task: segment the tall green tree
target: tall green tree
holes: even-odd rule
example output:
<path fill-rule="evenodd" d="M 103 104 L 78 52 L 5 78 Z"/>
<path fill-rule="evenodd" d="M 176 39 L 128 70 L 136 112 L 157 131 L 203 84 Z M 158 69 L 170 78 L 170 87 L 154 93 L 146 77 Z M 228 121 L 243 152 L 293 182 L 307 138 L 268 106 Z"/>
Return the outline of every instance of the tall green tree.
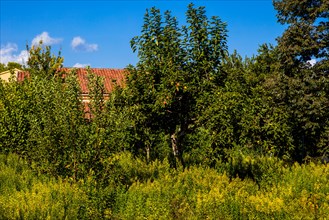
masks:
<path fill-rule="evenodd" d="M 218 17 L 207 18 L 204 7 L 196 7 L 190 4 L 186 13 L 186 26 L 179 27 L 176 18 L 167 10 L 163 17 L 158 9 L 152 8 L 146 12 L 141 35 L 132 39 L 131 44 L 133 51 L 138 51 L 139 62 L 136 67 L 131 67 L 126 89 L 129 99 L 129 103 L 136 111 L 134 112 L 140 145 L 148 151 L 153 147 L 154 135 L 162 133 L 170 139 L 173 156 L 182 161 L 183 146 L 182 141 L 187 133 L 192 129 L 197 114 L 197 103 L 204 93 L 210 92 L 212 87 L 216 86 L 225 75 L 221 70 L 221 62 L 227 50 L 226 39 L 227 35 L 226 26 Z"/>
<path fill-rule="evenodd" d="M 52 78 L 57 75 L 60 75 L 64 72 L 60 72 L 63 65 L 64 59 L 61 55 L 61 51 L 56 55 L 52 54 L 50 46 L 43 45 L 43 41 L 40 41 L 39 45 L 33 45 L 30 49 L 27 45 L 27 49 L 29 52 L 29 58 L 27 62 L 29 72 L 31 76 L 38 75 L 42 76 L 40 77 Z"/>
<path fill-rule="evenodd" d="M 278 38 L 278 46 L 281 53 L 281 61 L 285 69 L 289 71 L 292 67 L 316 58 L 322 60 L 323 58 L 327 64 L 329 57 L 329 2 L 326 0 L 273 0 L 274 6 L 278 13 L 277 15 L 279 23 L 288 25 L 288 27 L 281 37 Z"/>
<path fill-rule="evenodd" d="M 319 156 L 328 152 L 329 136 L 328 125 L 329 113 L 329 77 L 328 73 L 329 65 L 329 2 L 325 0 L 305 0 L 301 1 L 293 0 L 274 0 L 274 6 L 278 13 L 278 21 L 283 24 L 287 24 L 289 26 L 278 40 L 279 61 L 282 73 L 277 75 L 277 86 L 275 99 L 277 104 L 286 106 L 286 110 L 290 115 L 289 120 L 296 149 L 295 148 L 294 158 L 300 161 L 308 156 Z M 316 64 L 312 66 L 307 62 L 312 59 L 317 59 Z"/>

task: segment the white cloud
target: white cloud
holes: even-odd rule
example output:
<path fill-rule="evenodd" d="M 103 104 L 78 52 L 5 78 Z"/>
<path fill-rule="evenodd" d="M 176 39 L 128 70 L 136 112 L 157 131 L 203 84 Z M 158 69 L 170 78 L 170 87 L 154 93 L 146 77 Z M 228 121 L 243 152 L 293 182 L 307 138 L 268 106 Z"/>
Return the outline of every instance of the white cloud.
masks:
<path fill-rule="evenodd" d="M 79 36 L 75 37 L 74 37 L 71 42 L 71 46 L 74 50 L 79 51 L 85 51 L 90 52 L 97 51 L 98 49 L 98 45 L 96 44 L 88 44 L 84 39 Z"/>
<path fill-rule="evenodd" d="M 83 68 L 86 67 L 91 65 L 89 64 L 83 64 L 77 63 L 72 67 L 79 68 Z"/>
<path fill-rule="evenodd" d="M 32 41 L 32 45 L 39 45 L 40 41 L 42 41 L 44 45 L 50 45 L 57 44 L 63 41 L 61 40 L 63 39 L 58 38 L 54 38 L 50 37 L 48 32 L 42 32 L 41 34 L 36 36 Z"/>
<path fill-rule="evenodd" d="M 316 59 L 312 59 L 308 61 L 307 62 L 312 66 L 314 66 L 316 63 L 317 62 Z"/>
<path fill-rule="evenodd" d="M 16 51 L 17 51 L 17 45 L 12 43 L 7 43 L 7 45 L 3 46 L 1 46 L 0 55 L 2 56 L 8 54 L 10 54 Z"/>
<path fill-rule="evenodd" d="M 8 43 L 4 46 L 1 45 L 0 54 L 0 63 L 2 63 L 6 64 L 9 62 L 14 62 L 22 64 L 26 64 L 28 59 L 28 56 L 29 54 L 27 50 L 22 50 L 19 54 L 15 53 L 18 51 L 18 48 L 16 44 L 12 43 Z"/>
<path fill-rule="evenodd" d="M 85 44 L 85 40 L 80 37 L 74 37 L 71 43 L 71 46 L 74 48 L 79 47 L 77 46 L 81 45 Z"/>
<path fill-rule="evenodd" d="M 27 50 L 23 50 L 19 52 L 18 53 L 18 48 L 17 44 L 13 43 L 8 43 L 5 45 L 1 45 L 0 54 L 0 62 L 6 64 L 9 62 L 16 62 L 22 64 L 26 64 L 28 59 L 29 53 Z M 32 46 L 36 46 L 37 45 L 42 41 L 44 45 L 50 45 L 57 44 L 63 41 L 59 38 L 54 38 L 50 37 L 48 32 L 42 32 L 41 34 L 36 36 L 32 41 Z"/>

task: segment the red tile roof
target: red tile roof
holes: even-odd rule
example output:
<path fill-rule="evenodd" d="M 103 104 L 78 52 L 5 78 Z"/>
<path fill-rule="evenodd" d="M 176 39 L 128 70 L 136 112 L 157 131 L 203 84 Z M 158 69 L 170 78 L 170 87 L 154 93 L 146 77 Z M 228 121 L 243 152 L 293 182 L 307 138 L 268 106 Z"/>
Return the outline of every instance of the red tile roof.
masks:
<path fill-rule="evenodd" d="M 105 91 L 106 93 L 110 93 L 114 88 L 116 84 L 119 86 L 124 86 L 125 80 L 125 74 L 128 72 L 124 69 L 120 69 L 98 68 L 90 68 L 91 72 L 98 76 L 102 77 L 104 80 Z M 88 86 L 88 80 L 87 75 L 88 73 L 86 68 L 75 68 L 76 70 L 78 80 L 83 94 L 87 94 L 89 93 Z M 27 72 L 22 71 L 17 73 L 17 80 L 20 81 L 24 80 L 24 78 L 29 77 L 29 73 Z M 67 72 L 73 69 L 71 68 L 64 68 L 62 69 L 66 72 Z"/>
<path fill-rule="evenodd" d="M 98 76 L 102 77 L 104 81 L 103 80 L 104 84 L 106 93 L 110 93 L 114 88 L 116 84 L 120 86 L 124 85 L 126 70 L 122 69 L 115 69 L 97 68 L 93 68 L 92 67 L 91 72 Z M 87 94 L 89 93 L 88 86 L 87 69 L 83 68 L 76 68 L 77 72 L 78 81 L 79 81 L 81 89 L 83 94 Z"/>

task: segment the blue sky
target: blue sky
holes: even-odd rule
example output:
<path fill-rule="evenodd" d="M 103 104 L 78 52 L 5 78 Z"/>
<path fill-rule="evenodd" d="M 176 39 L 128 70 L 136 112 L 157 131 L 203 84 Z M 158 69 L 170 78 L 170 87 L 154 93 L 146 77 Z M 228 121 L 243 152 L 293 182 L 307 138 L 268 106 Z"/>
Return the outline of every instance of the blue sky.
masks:
<path fill-rule="evenodd" d="M 197 6 L 206 6 L 207 17 L 218 16 L 228 24 L 228 39 L 229 51 L 237 50 L 243 57 L 257 54 L 257 50 L 260 44 L 267 43 L 276 43 L 275 39 L 282 34 L 284 27 L 277 22 L 276 13 L 272 5 L 272 0 L 210 0 L 206 1 L 142 0 L 119 1 L 111 0 L 82 1 L 74 0 L 68 1 L 60 0 L 56 1 L 48 0 L 23 1 L 7 0 L 0 0 L 0 36 L 1 52 L 0 63 L 6 63 L 10 61 L 21 62 L 27 58 L 26 44 L 32 45 L 42 39 L 47 44 L 52 46 L 52 51 L 56 54 L 60 49 L 64 60 L 64 66 L 68 67 L 89 65 L 92 67 L 123 68 L 130 64 L 136 64 L 138 58 L 132 51 L 130 47 L 130 38 L 140 34 L 144 14 L 146 9 L 155 6 L 163 12 L 169 9 L 182 25 L 185 21 L 185 13 L 188 5 L 191 1 Z"/>

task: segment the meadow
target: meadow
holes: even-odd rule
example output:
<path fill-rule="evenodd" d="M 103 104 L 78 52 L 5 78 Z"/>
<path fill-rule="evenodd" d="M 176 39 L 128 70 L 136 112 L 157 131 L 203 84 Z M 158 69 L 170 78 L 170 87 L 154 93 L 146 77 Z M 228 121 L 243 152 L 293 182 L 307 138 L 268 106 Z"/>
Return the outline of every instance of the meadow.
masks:
<path fill-rule="evenodd" d="M 0 156 L 0 219 L 7 219 L 327 219 L 329 215 L 329 169 L 328 165 L 312 163 L 284 165 L 279 159 L 262 157 L 257 159 L 248 157 L 238 163 L 242 166 L 251 168 L 251 172 L 259 173 L 259 164 L 266 165 L 266 167 L 256 181 L 251 178 L 231 177 L 228 164 L 218 164 L 217 169 L 198 166 L 192 166 L 187 169 L 181 167 L 176 170 L 171 169 L 168 161 L 155 161 L 149 164 L 133 156 L 129 153 L 119 153 L 108 159 L 112 161 L 112 179 L 107 186 L 98 187 L 95 179 L 89 178 L 75 182 L 68 178 L 55 178 L 47 175 L 34 172 L 26 161 L 13 154 Z"/>

